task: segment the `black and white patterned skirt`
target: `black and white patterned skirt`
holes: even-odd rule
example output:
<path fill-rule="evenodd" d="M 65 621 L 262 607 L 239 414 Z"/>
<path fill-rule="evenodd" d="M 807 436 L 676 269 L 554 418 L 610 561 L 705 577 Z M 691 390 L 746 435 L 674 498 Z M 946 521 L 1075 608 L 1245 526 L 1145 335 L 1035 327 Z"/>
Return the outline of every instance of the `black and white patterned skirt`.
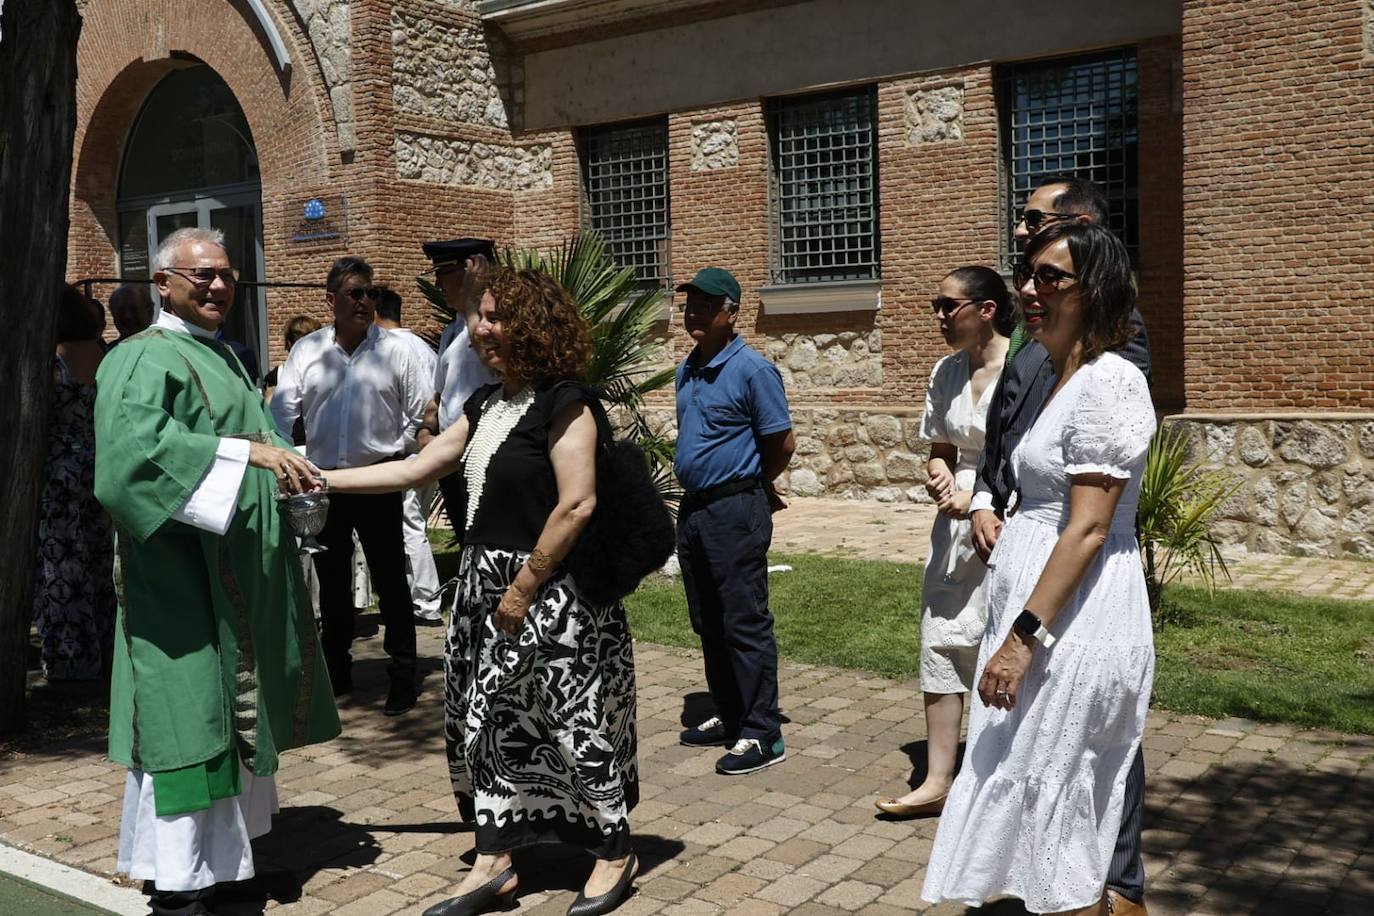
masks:
<path fill-rule="evenodd" d="M 493 854 L 532 844 L 562 842 L 583 846 L 601 858 L 618 858 L 630 852 L 628 813 L 638 801 L 633 648 L 623 605 L 595 606 L 582 599 L 569 576 L 560 571 L 538 591 L 520 634 L 511 636 L 494 628 L 493 613 L 525 560 L 527 553 L 471 545 L 461 551 L 457 596 L 445 650 L 445 737 L 452 786 L 465 817 L 475 812 L 477 850 Z"/>

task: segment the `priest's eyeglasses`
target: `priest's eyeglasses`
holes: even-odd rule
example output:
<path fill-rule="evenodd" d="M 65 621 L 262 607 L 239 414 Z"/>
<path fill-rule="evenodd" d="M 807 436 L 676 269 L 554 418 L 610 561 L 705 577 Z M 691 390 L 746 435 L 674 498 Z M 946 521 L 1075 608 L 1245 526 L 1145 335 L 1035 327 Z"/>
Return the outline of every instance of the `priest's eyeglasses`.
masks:
<path fill-rule="evenodd" d="M 240 272 L 237 268 L 212 268 L 166 267 L 163 272 L 175 274 L 182 277 L 198 287 L 209 287 L 217 277 L 226 285 L 232 285 L 237 282 Z"/>

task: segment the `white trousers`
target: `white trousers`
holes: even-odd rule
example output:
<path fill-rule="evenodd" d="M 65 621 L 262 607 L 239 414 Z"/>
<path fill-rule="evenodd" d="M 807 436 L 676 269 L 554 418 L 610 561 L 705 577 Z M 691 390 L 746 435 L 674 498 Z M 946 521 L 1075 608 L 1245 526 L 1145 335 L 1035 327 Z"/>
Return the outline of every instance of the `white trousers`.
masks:
<path fill-rule="evenodd" d="M 431 620 L 440 620 L 441 586 L 426 529 L 437 486 L 432 484 L 422 488 L 407 490 L 403 496 L 403 533 L 407 558 L 407 575 L 416 617 Z M 418 456 L 411 455 L 406 460 L 413 460 Z"/>
<path fill-rule="evenodd" d="M 255 873 L 250 841 L 269 832 L 278 804 L 274 776 L 256 777 L 240 766 L 242 792 L 236 797 L 214 800 L 207 810 L 168 816 L 156 816 L 153 776 L 137 769 L 128 771 L 120 829 L 116 870 L 136 880 L 152 880 L 159 891 L 194 891 L 219 883 L 251 879 Z"/>

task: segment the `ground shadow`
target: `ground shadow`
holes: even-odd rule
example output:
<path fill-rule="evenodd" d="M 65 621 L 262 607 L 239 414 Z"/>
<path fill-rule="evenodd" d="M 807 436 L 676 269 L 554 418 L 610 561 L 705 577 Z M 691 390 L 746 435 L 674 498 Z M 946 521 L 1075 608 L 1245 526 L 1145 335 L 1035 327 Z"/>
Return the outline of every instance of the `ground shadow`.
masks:
<path fill-rule="evenodd" d="M 928 773 L 928 740 L 915 740 L 904 745 L 899 749 L 907 755 L 911 765 L 911 773 L 908 780 L 909 787 L 914 788 L 920 785 L 925 779 Z M 966 742 L 961 740 L 956 751 L 956 774 L 962 766 L 966 750 Z"/>
<path fill-rule="evenodd" d="M 91 681 L 49 682 L 40 672 L 35 652 L 28 670 L 23 724 L 20 729 L 0 740 L 0 762 L 16 756 L 41 757 L 63 757 L 85 753 L 103 754 L 106 749 L 109 715 L 109 677 Z"/>
<path fill-rule="evenodd" d="M 1214 763 L 1198 777 L 1148 775 L 1142 841 L 1147 861 L 1146 902 L 1152 911 L 1268 914 L 1287 916 L 1367 916 L 1374 911 L 1374 872 L 1368 865 L 1374 850 L 1374 772 L 1358 770 L 1358 760 L 1374 753 L 1374 736 L 1346 737 L 1346 748 L 1357 755 L 1336 763 L 1312 764 L 1252 753 L 1239 763 Z M 1019 900 L 1003 900 L 965 911 L 970 916 L 1021 916 L 1027 912 Z M 1304 750 L 1307 746 L 1299 741 L 1289 748 Z"/>
<path fill-rule="evenodd" d="M 368 827 L 344 821 L 342 812 L 327 806 L 284 807 L 274 819 L 272 832 L 253 842 L 254 856 L 259 875 L 255 881 L 222 887 L 215 911 L 226 916 L 262 916 L 270 899 L 287 905 L 300 899 L 300 888 L 323 869 L 361 869 L 375 863 L 382 849 Z M 443 824 L 436 824 L 433 832 L 442 832 Z M 392 831 L 398 828 L 388 826 L 380 829 Z"/>
<path fill-rule="evenodd" d="M 589 875 L 593 862 L 591 855 L 584 850 L 573 846 L 559 844 L 532 847 L 516 851 L 513 857 L 516 870 L 520 877 L 521 894 L 541 892 L 580 891 Z M 661 865 L 681 854 L 686 847 L 680 840 L 649 834 L 637 834 L 632 837 L 633 848 L 639 863 L 639 879 L 644 878 Z M 465 855 L 463 859 L 471 865 L 471 856 Z"/>
<path fill-rule="evenodd" d="M 710 718 L 716 715 L 715 705 L 707 691 L 693 691 L 684 695 L 682 711 L 680 715 L 680 723 L 687 728 L 695 727 Z M 784 711 L 779 710 L 779 720 L 781 724 L 789 724 L 791 721 Z"/>

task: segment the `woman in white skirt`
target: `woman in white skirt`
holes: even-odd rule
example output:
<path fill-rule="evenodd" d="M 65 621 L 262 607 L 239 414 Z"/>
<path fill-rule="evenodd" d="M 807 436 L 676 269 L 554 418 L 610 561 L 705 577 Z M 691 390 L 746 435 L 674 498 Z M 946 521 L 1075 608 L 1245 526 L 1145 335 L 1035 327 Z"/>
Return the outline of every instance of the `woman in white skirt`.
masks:
<path fill-rule="evenodd" d="M 881 798 L 874 804 L 885 814 L 906 818 L 940 813 L 954 776 L 965 694 L 972 689 L 978 648 L 985 626 L 985 567 L 972 548 L 968 515 L 976 467 L 983 445 L 987 413 L 1008 347 L 1008 336 L 1015 322 L 1011 294 L 1001 276 L 987 267 L 966 265 L 945 276 L 931 305 L 943 339 L 955 352 L 937 361 L 930 376 L 921 428 L 922 436 L 930 441 L 927 490 L 940 511 L 933 524 L 922 587 L 920 669 L 928 739 L 926 777 L 920 785 L 898 798 Z"/>
<path fill-rule="evenodd" d="M 1048 351 L 1056 376 L 1050 399 L 1011 457 L 1019 498 L 989 560 L 988 621 L 978 661 L 978 697 L 970 717 L 967 754 L 941 818 L 923 889 L 926 901 L 953 900 L 974 907 L 995 896 L 1014 895 L 1036 913 L 1104 914 L 1104 886 L 1122 815 L 1125 781 L 1144 729 L 1155 667 L 1151 623 L 1134 522 L 1146 452 L 1156 424 L 1146 381 L 1138 369 L 1112 351 L 1127 340 L 1135 290 L 1127 250 L 1112 234 L 1096 224 L 1065 222 L 1032 238 L 1017 277 L 1028 333 Z"/>

